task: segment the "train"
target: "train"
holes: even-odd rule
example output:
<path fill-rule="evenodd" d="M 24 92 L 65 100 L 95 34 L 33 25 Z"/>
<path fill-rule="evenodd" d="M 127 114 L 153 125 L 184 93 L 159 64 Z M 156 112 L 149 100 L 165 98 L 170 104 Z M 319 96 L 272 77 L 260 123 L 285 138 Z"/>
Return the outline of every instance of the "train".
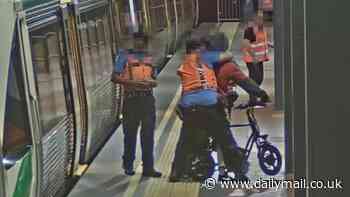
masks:
<path fill-rule="evenodd" d="M 180 49 L 181 43 L 197 24 L 198 18 L 198 0 L 8 0 L 1 3 L 1 12 L 9 12 L 8 23 L 13 25 L 9 32 L 1 38 L 9 47 L 1 52 L 1 62 L 6 62 L 1 66 L 0 127 L 0 197 L 59 197 L 66 196 L 120 124 L 120 117 L 123 100 L 123 89 L 120 85 L 110 82 L 114 64 L 120 50 L 131 47 L 132 41 L 132 33 L 141 29 L 150 36 L 148 50 L 154 57 L 156 66 L 162 68 L 173 54 Z"/>

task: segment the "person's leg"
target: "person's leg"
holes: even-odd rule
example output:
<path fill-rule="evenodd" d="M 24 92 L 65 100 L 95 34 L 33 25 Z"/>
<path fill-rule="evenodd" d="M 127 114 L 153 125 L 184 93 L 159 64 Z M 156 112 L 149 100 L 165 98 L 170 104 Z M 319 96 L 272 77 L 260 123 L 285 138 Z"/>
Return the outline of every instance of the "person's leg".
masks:
<path fill-rule="evenodd" d="M 136 99 L 133 98 L 129 99 L 125 99 L 123 109 L 123 119 L 122 121 L 124 137 L 124 144 L 123 165 L 124 170 L 125 168 L 125 173 L 129 175 L 130 175 L 134 174 L 133 167 L 133 163 L 135 159 L 136 145 L 137 138 L 137 134 L 139 123 L 139 119 L 137 115 L 138 114 L 135 110 L 135 100 Z"/>
<path fill-rule="evenodd" d="M 228 128 L 229 123 L 222 112 L 221 113 L 221 109 L 217 109 L 219 110 L 212 110 L 211 113 L 211 119 L 210 117 L 212 127 L 209 129 L 214 132 L 212 132 L 216 140 L 218 145 L 222 151 L 224 159 L 225 164 L 227 168 L 229 171 L 233 171 L 237 177 L 239 177 L 244 176 L 243 167 L 244 154 L 238 146 L 229 127 Z"/>
<path fill-rule="evenodd" d="M 176 147 L 174 159 L 173 158 L 172 170 L 169 181 L 174 182 L 178 181 L 189 176 L 190 172 L 191 165 L 193 153 L 194 153 L 193 149 L 195 148 L 194 144 L 195 138 L 195 131 L 193 127 L 192 127 L 188 124 L 183 123 L 181 130 L 180 138 L 179 139 Z"/>
<path fill-rule="evenodd" d="M 184 125 L 182 125 L 180 132 L 180 134 L 176 147 L 173 161 L 171 171 L 170 181 L 177 181 L 174 179 L 178 179 L 181 176 L 184 171 L 184 167 L 185 163 L 184 160 L 186 152 L 185 145 L 186 147 L 185 141 L 186 133 L 184 127 Z"/>
<path fill-rule="evenodd" d="M 259 86 L 262 84 L 264 77 L 264 67 L 263 62 L 260 62 L 256 64 L 256 81 Z"/>
<path fill-rule="evenodd" d="M 155 171 L 154 166 L 154 154 L 153 156 L 154 148 L 154 139 L 155 125 L 156 117 L 155 104 L 155 100 L 153 96 L 145 96 L 144 98 L 139 100 L 140 107 L 142 106 L 143 111 L 142 109 L 139 113 L 141 113 L 142 117 L 141 124 L 142 124 L 141 129 L 141 142 L 142 152 L 143 168 L 143 172 L 145 176 L 160 177 L 161 173 Z"/>
<path fill-rule="evenodd" d="M 259 72 L 257 69 L 257 64 L 255 63 L 247 63 L 247 67 L 249 72 L 249 78 L 253 80 L 259 85 L 261 85 L 258 83 L 259 81 L 258 71 Z M 250 99 L 250 102 L 255 102 L 257 99 L 257 97 L 253 95 L 249 95 Z"/>
<path fill-rule="evenodd" d="M 182 125 L 180 137 L 177 144 L 176 148 L 173 162 L 171 175 L 169 179 L 170 182 L 175 182 L 181 180 L 185 175 L 189 175 L 192 159 L 196 148 L 196 144 L 197 130 L 201 128 L 197 125 L 198 118 L 200 118 L 198 113 L 184 112 L 183 124 Z"/>

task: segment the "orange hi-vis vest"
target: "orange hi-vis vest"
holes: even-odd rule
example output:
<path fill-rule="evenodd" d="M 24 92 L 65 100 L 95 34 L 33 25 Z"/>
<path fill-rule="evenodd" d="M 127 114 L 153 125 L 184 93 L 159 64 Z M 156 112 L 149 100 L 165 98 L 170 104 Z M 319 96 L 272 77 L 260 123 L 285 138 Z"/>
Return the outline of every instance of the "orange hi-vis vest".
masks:
<path fill-rule="evenodd" d="M 254 58 L 260 62 L 268 61 L 269 60 L 268 53 L 267 33 L 264 31 L 257 31 L 256 36 L 256 42 L 252 43 L 251 45 L 252 51 L 254 55 Z"/>
<path fill-rule="evenodd" d="M 247 46 L 243 47 L 242 52 L 243 50 L 243 61 L 246 63 L 252 63 L 254 60 L 251 54 L 252 54 L 252 52 L 251 47 L 245 47 Z"/>
<path fill-rule="evenodd" d="M 152 63 L 152 57 L 148 56 L 146 56 L 141 60 L 137 59 L 134 54 L 129 54 L 127 57 L 127 62 L 126 66 L 122 75 L 125 79 L 136 80 L 148 80 L 152 79 L 153 72 Z M 147 89 L 135 88 L 136 87 L 130 88 L 129 86 L 125 86 L 126 90 L 130 90 L 145 91 L 151 90 L 151 88 L 145 88 Z"/>
<path fill-rule="evenodd" d="M 243 48 L 244 56 L 243 55 L 243 60 L 247 63 L 251 63 L 255 60 L 259 62 L 262 62 L 269 61 L 268 51 L 267 34 L 265 31 L 257 31 L 256 34 L 256 41 L 252 43 L 250 43 L 250 47 L 247 47 Z"/>
<path fill-rule="evenodd" d="M 214 70 L 209 67 L 208 65 L 201 63 L 199 54 L 191 54 L 186 56 L 184 62 L 180 67 L 178 70 L 178 75 L 180 76 L 182 84 L 182 93 L 185 93 L 198 90 L 212 89 L 217 90 L 217 82 Z"/>

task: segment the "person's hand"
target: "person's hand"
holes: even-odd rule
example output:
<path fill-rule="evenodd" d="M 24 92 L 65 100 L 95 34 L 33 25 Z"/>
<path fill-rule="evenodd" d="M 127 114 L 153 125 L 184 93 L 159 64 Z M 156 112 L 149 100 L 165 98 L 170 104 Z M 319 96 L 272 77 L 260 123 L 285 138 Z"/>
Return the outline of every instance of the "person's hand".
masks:
<path fill-rule="evenodd" d="M 149 85 L 148 86 L 152 88 L 157 87 L 158 83 L 156 80 L 150 79 L 148 80 L 143 81 L 145 82 Z"/>
<path fill-rule="evenodd" d="M 111 75 L 111 81 L 114 83 L 118 83 L 119 82 L 118 79 L 119 78 L 121 77 L 116 73 L 114 71 Z"/>
<path fill-rule="evenodd" d="M 147 88 L 149 85 L 150 84 L 146 81 L 142 80 L 134 80 L 133 83 L 133 85 L 137 86 L 135 87 L 143 88 Z"/>

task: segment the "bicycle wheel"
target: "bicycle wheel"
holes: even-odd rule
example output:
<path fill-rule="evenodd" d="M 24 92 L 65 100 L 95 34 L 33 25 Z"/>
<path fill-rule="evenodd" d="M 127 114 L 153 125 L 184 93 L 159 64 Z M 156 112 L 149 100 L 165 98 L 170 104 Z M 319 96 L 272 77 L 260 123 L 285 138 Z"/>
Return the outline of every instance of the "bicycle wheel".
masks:
<path fill-rule="evenodd" d="M 281 169 L 282 165 L 282 157 L 279 150 L 274 146 L 269 144 L 265 144 L 259 149 L 258 154 L 259 163 L 261 168 L 265 174 L 272 176 L 278 174 Z"/>

